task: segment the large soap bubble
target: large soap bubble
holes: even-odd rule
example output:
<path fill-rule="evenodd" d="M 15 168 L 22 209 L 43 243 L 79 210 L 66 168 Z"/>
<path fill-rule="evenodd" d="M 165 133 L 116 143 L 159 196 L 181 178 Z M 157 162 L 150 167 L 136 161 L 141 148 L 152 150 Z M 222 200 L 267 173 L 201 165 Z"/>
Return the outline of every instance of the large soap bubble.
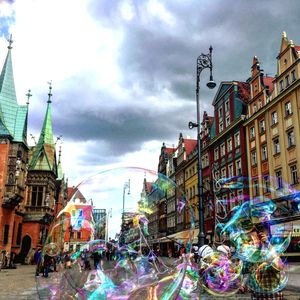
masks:
<path fill-rule="evenodd" d="M 194 233 L 195 221 L 192 207 L 185 198 L 184 194 L 173 181 L 163 175 L 156 172 L 140 168 L 119 168 L 101 172 L 86 179 L 73 189 L 71 199 L 59 213 L 51 228 L 43 250 L 43 259 L 45 267 L 51 271 L 48 277 L 37 277 L 37 286 L 40 299 L 174 299 L 184 291 L 185 296 L 195 291 L 197 284 L 197 277 L 191 274 L 197 274 L 197 265 L 191 269 L 189 261 L 182 256 L 179 260 L 181 266 L 180 270 L 169 260 L 165 259 L 170 249 L 176 254 L 183 245 L 186 249 L 186 253 L 190 253 L 194 239 Z M 165 201 L 170 201 L 175 200 L 173 215 L 184 215 L 190 219 L 189 228 L 181 239 L 171 238 L 160 232 L 167 232 L 167 214 Z"/>

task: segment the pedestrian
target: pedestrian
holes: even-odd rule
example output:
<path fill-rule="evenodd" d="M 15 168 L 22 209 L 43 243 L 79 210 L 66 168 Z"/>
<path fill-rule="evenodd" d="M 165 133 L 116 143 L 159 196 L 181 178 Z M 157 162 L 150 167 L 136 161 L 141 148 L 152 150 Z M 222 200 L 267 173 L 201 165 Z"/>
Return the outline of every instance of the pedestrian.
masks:
<path fill-rule="evenodd" d="M 36 265 L 36 276 L 39 276 L 40 271 L 41 273 L 42 263 L 41 265 L 42 259 L 42 253 L 41 248 L 38 248 L 34 254 L 34 262 Z"/>
<path fill-rule="evenodd" d="M 274 257 L 274 256 L 267 261 L 262 262 L 259 258 L 261 254 L 262 249 L 272 251 L 269 246 L 268 239 L 268 232 L 266 229 L 266 224 L 259 224 L 252 229 L 249 233 L 254 245 L 257 247 L 257 251 L 252 255 L 258 258 L 257 263 L 253 263 L 250 267 L 250 271 L 249 286 L 251 290 L 251 299 L 256 300 L 271 300 L 269 299 L 283 300 L 283 295 L 282 291 L 277 289 L 280 287 L 281 277 L 281 273 L 283 270 L 283 263 L 279 256 Z"/>
<path fill-rule="evenodd" d="M 43 266 L 43 277 L 47 278 L 48 276 L 50 266 L 52 261 L 52 257 L 47 253 L 49 252 L 46 252 L 43 259 L 44 259 Z"/>

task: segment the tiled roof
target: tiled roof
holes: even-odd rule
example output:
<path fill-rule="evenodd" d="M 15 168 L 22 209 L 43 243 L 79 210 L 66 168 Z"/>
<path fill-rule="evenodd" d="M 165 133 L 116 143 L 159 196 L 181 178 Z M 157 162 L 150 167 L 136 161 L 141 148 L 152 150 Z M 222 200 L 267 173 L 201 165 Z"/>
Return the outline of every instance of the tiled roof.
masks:
<path fill-rule="evenodd" d="M 184 139 L 184 144 L 186 152 L 187 157 L 193 150 L 194 150 L 197 145 L 197 140 L 191 139 Z"/>
<path fill-rule="evenodd" d="M 266 87 L 268 86 L 269 88 L 270 93 L 272 91 L 274 87 L 273 82 L 274 78 L 272 77 L 263 77 L 263 82 Z"/>
<path fill-rule="evenodd" d="M 13 72 L 11 54 L 11 48 L 9 48 L 0 76 L 0 117 L 7 130 L 9 131 L 14 141 L 28 143 L 26 142 L 27 130 L 27 115 L 28 107 L 18 105 L 16 95 Z"/>
<path fill-rule="evenodd" d="M 48 103 L 45 117 L 39 140 L 37 144 L 34 148 L 29 164 L 29 170 L 36 170 L 53 171 L 57 178 L 57 167 L 56 156 L 55 145 L 53 139 L 52 127 L 51 106 L 51 101 L 48 101 Z"/>

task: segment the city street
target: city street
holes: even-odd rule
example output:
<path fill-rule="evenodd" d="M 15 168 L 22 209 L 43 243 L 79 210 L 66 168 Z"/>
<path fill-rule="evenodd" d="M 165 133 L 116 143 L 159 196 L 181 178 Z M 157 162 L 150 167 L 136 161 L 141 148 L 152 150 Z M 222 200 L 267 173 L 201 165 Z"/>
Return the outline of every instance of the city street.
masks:
<path fill-rule="evenodd" d="M 21 300 L 32 300 L 39 299 L 36 286 L 36 282 L 34 274 L 35 272 L 35 266 L 29 265 L 18 265 L 16 269 L 5 269 L 0 271 L 0 299 L 3 300 L 7 299 L 10 300 L 14 299 Z M 300 289 L 299 285 L 300 277 L 300 264 L 293 264 L 291 268 L 288 286 L 284 291 L 284 299 L 299 300 L 300 298 Z M 238 294 L 231 297 L 227 297 L 227 299 L 250 299 L 250 294 Z M 145 298 L 143 291 L 139 291 L 132 296 L 131 299 L 137 299 L 141 300 Z M 215 297 L 206 294 L 202 294 L 200 298 L 203 299 L 207 299 L 211 300 L 216 299 L 220 299 L 219 297 Z M 49 278 L 44 280 L 51 280 L 51 276 L 57 276 L 57 273 L 50 273 Z M 190 299 L 199 299 L 198 295 L 192 295 Z M 40 299 L 47 299 L 42 297 L 40 294 Z"/>

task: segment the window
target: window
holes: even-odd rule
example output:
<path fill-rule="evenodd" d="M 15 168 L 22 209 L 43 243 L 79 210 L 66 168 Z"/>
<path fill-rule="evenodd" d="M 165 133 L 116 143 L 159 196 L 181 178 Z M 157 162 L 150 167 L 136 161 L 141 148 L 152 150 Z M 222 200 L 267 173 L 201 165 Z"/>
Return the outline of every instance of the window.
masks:
<path fill-rule="evenodd" d="M 279 83 L 280 88 L 280 92 L 283 91 L 284 87 L 283 85 L 283 81 L 282 79 Z"/>
<path fill-rule="evenodd" d="M 291 179 L 292 184 L 297 184 L 298 182 L 297 170 L 297 166 L 296 165 L 292 165 L 291 167 L 290 165 Z"/>
<path fill-rule="evenodd" d="M 296 80 L 296 74 L 295 70 L 292 70 L 291 74 L 292 76 L 292 82 Z"/>
<path fill-rule="evenodd" d="M 256 113 L 257 111 L 257 107 L 255 102 L 253 105 L 253 113 Z"/>
<path fill-rule="evenodd" d="M 274 150 L 274 155 L 278 154 L 279 152 L 280 154 L 280 149 L 279 138 L 277 138 L 273 140 Z"/>
<path fill-rule="evenodd" d="M 77 232 L 77 239 L 81 239 L 81 232 Z"/>
<path fill-rule="evenodd" d="M 259 192 L 258 187 L 258 181 L 256 178 L 253 182 L 254 190 L 254 196 L 258 196 Z"/>
<path fill-rule="evenodd" d="M 227 128 L 230 124 L 230 117 L 228 117 L 230 116 L 226 117 L 226 126 Z"/>
<path fill-rule="evenodd" d="M 223 131 L 224 128 L 223 123 L 219 123 L 219 132 Z"/>
<path fill-rule="evenodd" d="M 277 189 L 281 189 L 283 187 L 282 182 L 282 174 L 280 170 L 275 172 L 276 179 Z"/>
<path fill-rule="evenodd" d="M 9 229 L 9 225 L 7 224 L 5 224 L 4 229 L 3 241 L 3 245 L 6 245 L 8 242 Z"/>
<path fill-rule="evenodd" d="M 265 121 L 263 118 L 262 121 L 261 119 L 259 123 L 260 133 L 264 133 L 265 131 Z"/>
<path fill-rule="evenodd" d="M 233 177 L 233 165 L 231 164 L 229 165 L 228 166 L 228 177 Z"/>
<path fill-rule="evenodd" d="M 286 104 L 285 102 L 285 116 L 288 116 L 292 114 L 292 111 L 291 102 L 287 102 Z"/>
<path fill-rule="evenodd" d="M 258 101 L 258 109 L 262 108 L 262 100 L 260 98 Z"/>
<path fill-rule="evenodd" d="M 291 130 L 287 132 L 288 146 L 289 147 L 293 146 L 294 145 L 295 145 L 294 135 L 294 131 L 292 130 Z"/>
<path fill-rule="evenodd" d="M 227 152 L 231 152 L 232 150 L 232 138 L 231 138 L 227 140 Z"/>
<path fill-rule="evenodd" d="M 224 156 L 225 156 L 225 143 L 222 143 L 221 146 L 221 157 Z"/>
<path fill-rule="evenodd" d="M 221 106 L 219 109 L 219 120 L 222 119 L 223 115 L 222 113 L 223 111 Z"/>
<path fill-rule="evenodd" d="M 218 148 L 215 148 L 214 151 L 214 159 L 217 160 L 219 159 L 219 153 Z"/>
<path fill-rule="evenodd" d="M 236 161 L 236 172 L 238 176 L 241 176 L 242 174 L 241 164 L 241 160 L 240 159 Z"/>
<path fill-rule="evenodd" d="M 267 145 L 265 144 L 263 145 L 262 145 L 261 149 L 262 161 L 265 161 L 267 158 Z"/>
<path fill-rule="evenodd" d="M 270 183 L 269 176 L 264 176 L 264 187 L 265 193 L 270 193 Z"/>
<path fill-rule="evenodd" d="M 9 174 L 8 183 L 9 185 L 13 185 L 14 183 L 14 177 L 13 173 L 11 173 Z"/>
<path fill-rule="evenodd" d="M 286 87 L 288 87 L 290 83 L 289 75 L 288 74 L 285 78 L 286 83 Z"/>
<path fill-rule="evenodd" d="M 278 120 L 277 116 L 277 112 L 275 110 L 273 113 L 272 111 L 271 118 L 272 120 L 271 121 L 272 126 L 273 124 L 277 124 Z"/>
<path fill-rule="evenodd" d="M 32 187 L 31 200 L 31 205 L 34 206 L 42 206 L 43 198 L 43 187 L 41 186 L 34 186 Z"/>
<path fill-rule="evenodd" d="M 239 132 L 234 135 L 235 143 L 235 147 L 239 147 L 240 145 L 240 136 Z"/>
<path fill-rule="evenodd" d="M 251 154 L 251 158 L 252 166 L 257 164 L 257 162 L 256 151 L 252 151 Z"/>
<path fill-rule="evenodd" d="M 221 171 L 221 178 L 226 178 L 226 168 L 222 168 Z"/>
<path fill-rule="evenodd" d="M 253 139 L 255 136 L 255 131 L 254 126 L 250 128 L 250 139 Z"/>
<path fill-rule="evenodd" d="M 229 101 L 228 99 L 225 103 L 225 112 L 226 114 L 229 113 Z"/>

